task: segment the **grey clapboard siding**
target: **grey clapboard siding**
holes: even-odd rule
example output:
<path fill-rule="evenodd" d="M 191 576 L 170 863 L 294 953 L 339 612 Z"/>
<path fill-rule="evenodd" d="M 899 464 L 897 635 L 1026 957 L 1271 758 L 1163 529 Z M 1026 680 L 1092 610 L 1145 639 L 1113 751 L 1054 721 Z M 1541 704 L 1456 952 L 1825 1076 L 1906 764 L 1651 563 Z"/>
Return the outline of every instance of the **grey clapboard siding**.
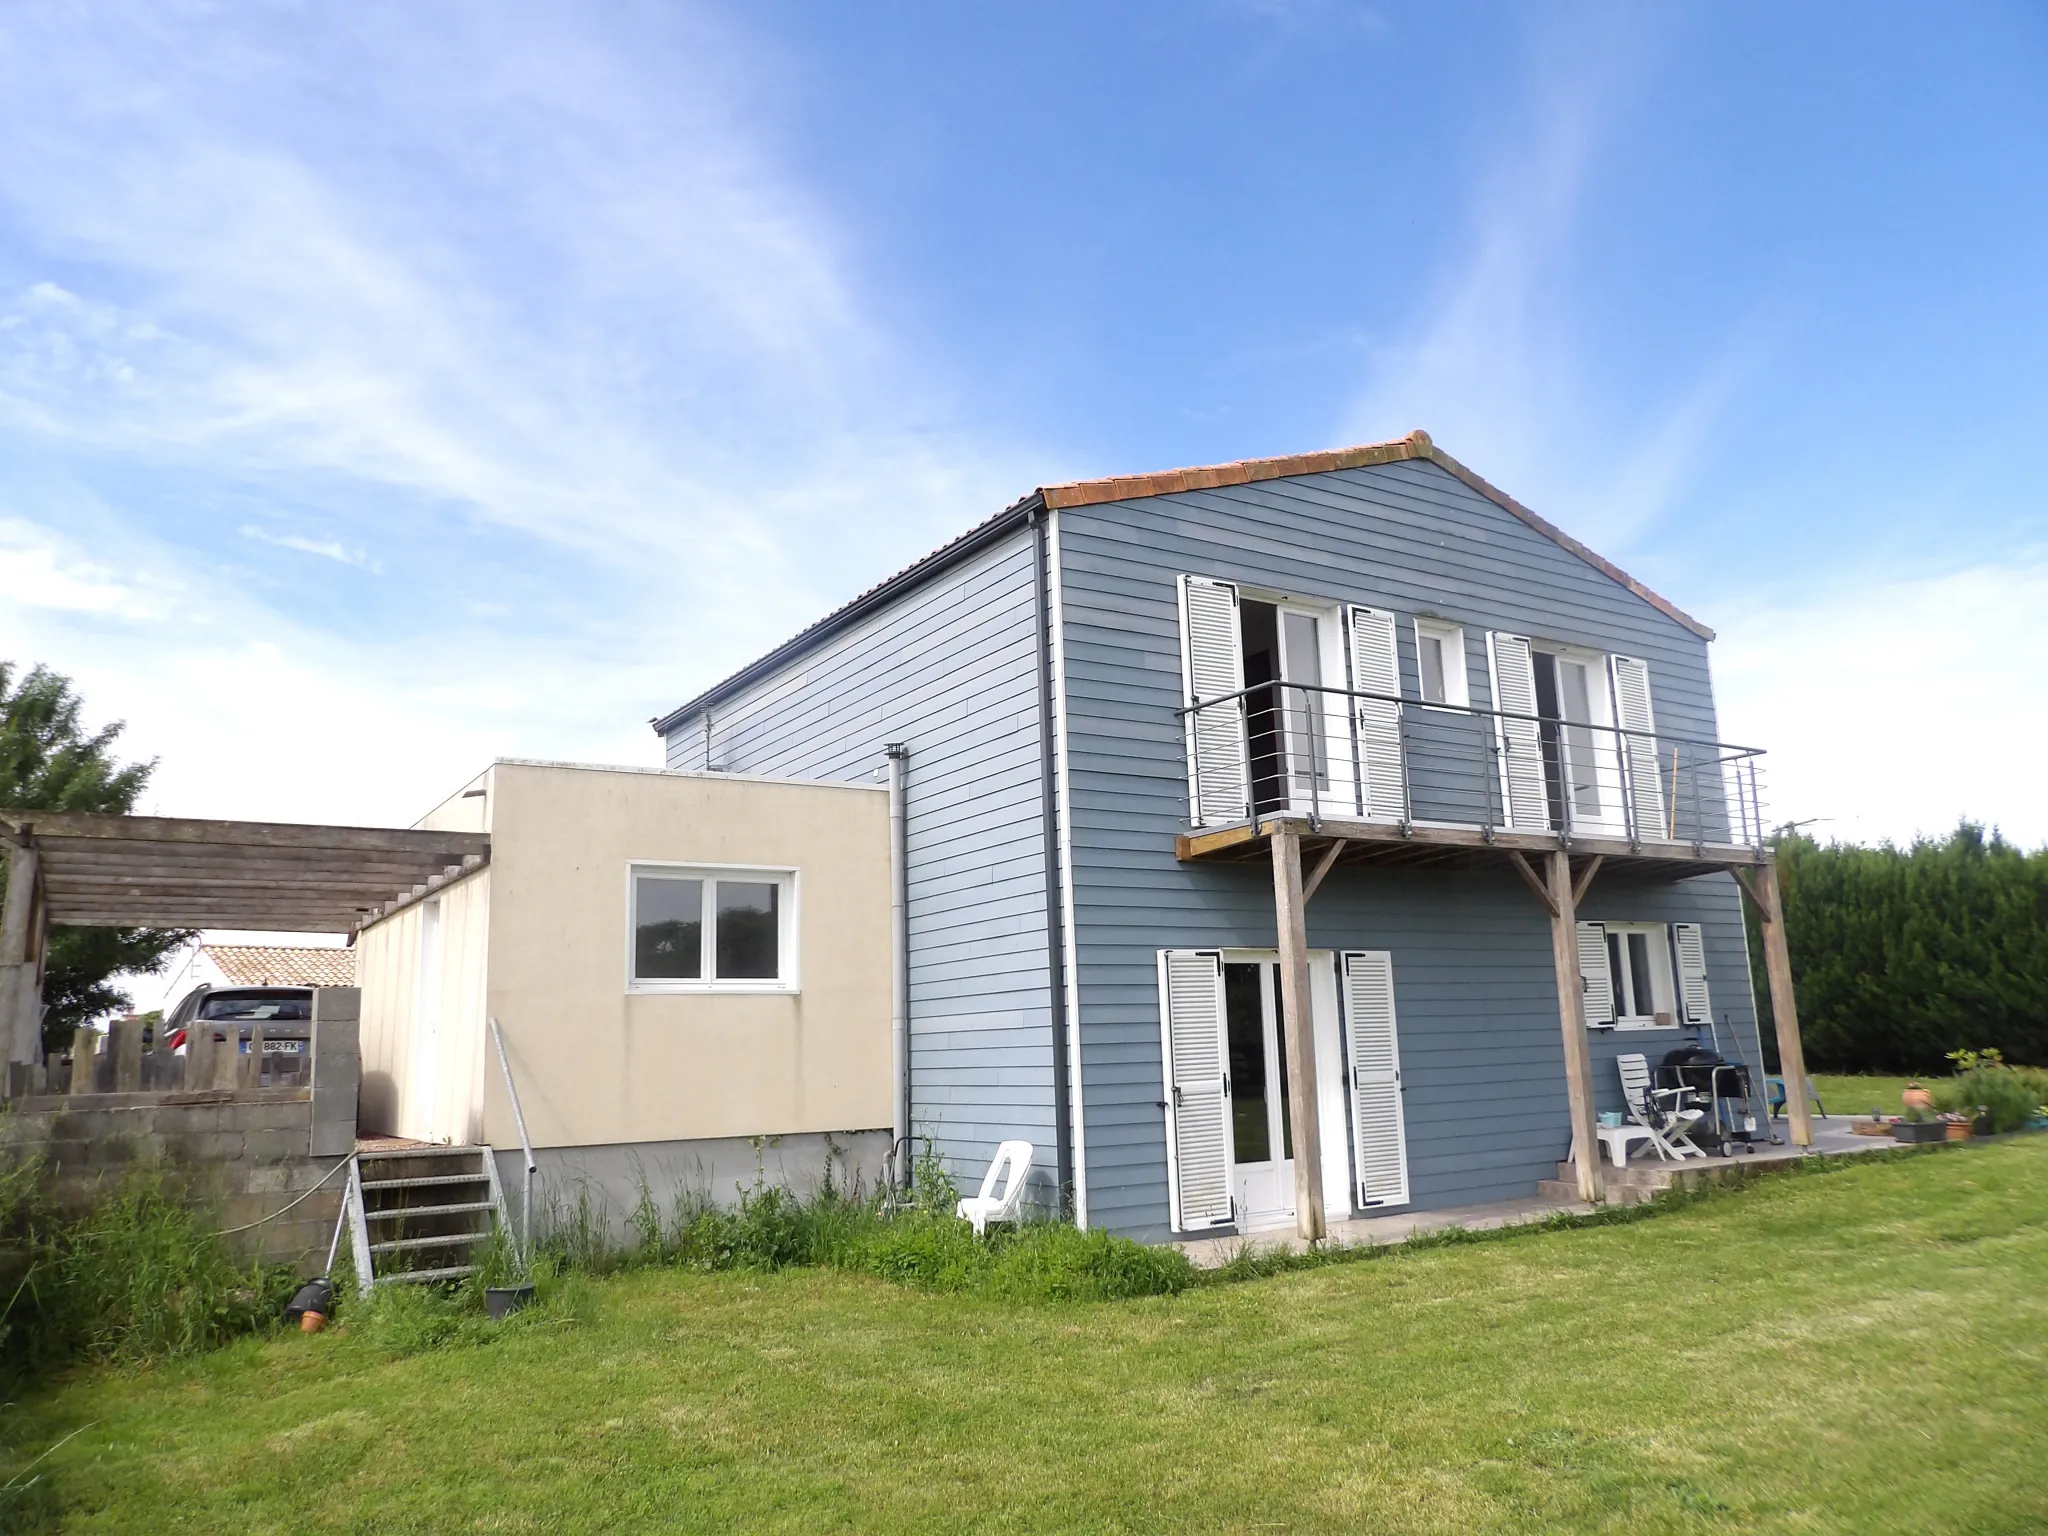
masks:
<path fill-rule="evenodd" d="M 1162 947 L 1275 945 L 1270 870 L 1179 866 L 1173 839 L 1188 824 L 1175 577 L 1186 571 L 1302 596 L 1390 609 L 1399 614 L 1404 691 L 1417 687 L 1411 618 L 1419 611 L 1464 625 L 1471 702 L 1491 705 L 1483 636 L 1492 628 L 1646 659 L 1660 731 L 1713 739 L 1715 720 L 1705 641 L 1431 463 L 1409 462 L 1060 511 L 1059 524 L 1085 1134 L 1091 1222 L 1140 1236 L 1165 1237 L 1167 1220 L 1156 953 Z M 1309 907 L 1309 941 L 1318 947 L 1393 951 L 1414 1208 L 1441 1207 L 1529 1193 L 1569 1148 L 1562 1051 L 1546 915 L 1511 875 L 1339 871 Z M 1750 1042 L 1756 1029 L 1731 881 L 1725 876 L 1645 892 L 1639 909 L 1605 914 L 1706 924 L 1714 1004 Z M 1588 912 L 1600 913 L 1609 894 L 1596 883 Z"/>
<path fill-rule="evenodd" d="M 900 739 L 911 747 L 907 789 L 913 1130 L 930 1134 L 956 1182 L 977 1182 L 1001 1139 L 1022 1136 L 1044 1150 L 1035 1177 L 1050 1192 L 1054 1122 L 1033 554 L 1029 533 L 1020 533 L 938 576 L 711 709 L 709 763 L 702 714 L 676 721 L 667 735 L 668 766 L 784 777 L 869 780 L 883 762 L 883 745 Z"/>

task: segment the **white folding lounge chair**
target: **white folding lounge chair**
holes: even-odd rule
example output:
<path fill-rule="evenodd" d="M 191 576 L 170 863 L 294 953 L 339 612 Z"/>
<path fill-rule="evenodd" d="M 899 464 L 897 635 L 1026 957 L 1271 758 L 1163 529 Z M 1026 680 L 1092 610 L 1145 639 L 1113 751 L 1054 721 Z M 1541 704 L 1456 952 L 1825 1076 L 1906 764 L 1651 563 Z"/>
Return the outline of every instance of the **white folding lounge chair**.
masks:
<path fill-rule="evenodd" d="M 976 1236 L 983 1235 L 990 1222 L 1014 1222 L 1022 1205 L 1034 1154 L 1033 1144 L 1027 1141 L 1014 1140 L 1001 1143 L 985 1177 L 978 1195 L 961 1198 L 957 1208 L 958 1216 L 971 1222 Z M 998 1186 L 1007 1171 L 1008 1179 L 998 1194 Z"/>
<path fill-rule="evenodd" d="M 1680 1160 L 1689 1156 L 1708 1156 L 1688 1137 L 1692 1127 L 1704 1118 L 1705 1111 L 1694 1106 L 1694 1091 L 1686 1088 L 1656 1089 L 1645 1055 L 1625 1053 L 1615 1058 L 1630 1119 L 1649 1133 L 1650 1141 L 1664 1160 Z"/>

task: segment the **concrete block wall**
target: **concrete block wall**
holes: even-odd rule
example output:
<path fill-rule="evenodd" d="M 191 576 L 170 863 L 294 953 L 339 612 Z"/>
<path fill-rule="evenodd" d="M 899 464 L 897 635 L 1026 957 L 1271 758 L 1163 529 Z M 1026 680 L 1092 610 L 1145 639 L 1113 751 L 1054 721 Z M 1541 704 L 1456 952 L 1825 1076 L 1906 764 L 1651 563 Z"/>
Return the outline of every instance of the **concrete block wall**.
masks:
<path fill-rule="evenodd" d="M 312 1085 L 308 1087 L 22 1098 L 0 1120 L 0 1159 L 43 1158 L 47 1190 L 66 1210 L 82 1211 L 128 1174 L 142 1169 L 159 1173 L 205 1209 L 241 1259 L 292 1264 L 308 1275 L 323 1270 L 346 1184 L 345 1163 L 354 1150 L 360 1064 L 358 1050 L 359 990 L 333 987 L 315 993 Z"/>
<path fill-rule="evenodd" d="M 0 1120 L 0 1156 L 15 1161 L 38 1155 L 44 1160 L 46 1189 L 66 1210 L 82 1211 L 133 1171 L 155 1171 L 208 1210 L 219 1230 L 261 1224 L 229 1236 L 230 1247 L 243 1259 L 293 1263 L 309 1274 L 322 1269 L 346 1182 L 345 1156 L 315 1157 L 309 1151 L 316 1107 L 310 1090 L 287 1088 L 242 1093 L 97 1095 L 88 1100 L 28 1100 Z M 318 1186 L 318 1192 L 285 1210 L 296 1197 Z"/>

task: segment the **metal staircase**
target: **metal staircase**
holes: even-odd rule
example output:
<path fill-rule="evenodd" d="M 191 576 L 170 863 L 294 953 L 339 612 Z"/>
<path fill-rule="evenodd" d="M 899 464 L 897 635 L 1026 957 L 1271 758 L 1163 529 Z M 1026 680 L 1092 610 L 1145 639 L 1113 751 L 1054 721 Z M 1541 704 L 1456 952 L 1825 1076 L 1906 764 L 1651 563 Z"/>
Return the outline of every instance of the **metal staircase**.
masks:
<path fill-rule="evenodd" d="M 351 1166 L 346 1201 L 358 1282 L 365 1293 L 377 1285 L 457 1280 L 475 1273 L 496 1230 L 510 1231 L 495 1161 L 489 1147 L 419 1145 L 358 1151 Z"/>

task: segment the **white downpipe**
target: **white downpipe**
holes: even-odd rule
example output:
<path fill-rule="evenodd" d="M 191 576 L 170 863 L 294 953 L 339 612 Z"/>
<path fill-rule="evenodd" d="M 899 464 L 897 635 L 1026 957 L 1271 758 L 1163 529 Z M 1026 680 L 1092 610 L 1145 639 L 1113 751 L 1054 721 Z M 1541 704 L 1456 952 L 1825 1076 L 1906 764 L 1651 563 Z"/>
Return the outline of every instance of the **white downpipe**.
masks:
<path fill-rule="evenodd" d="M 1067 685 L 1064 651 L 1065 624 L 1059 513 L 1055 510 L 1048 512 L 1049 580 L 1051 610 L 1057 806 L 1063 933 L 1070 1106 L 1069 1121 L 1072 1143 L 1075 1223 L 1084 1231 L 1089 1225 L 1089 1212 L 1081 1034 L 1076 907 L 1074 903 L 1074 872 Z"/>
<path fill-rule="evenodd" d="M 909 749 L 906 743 L 887 744 L 891 869 L 891 926 L 893 955 L 892 1018 L 892 1055 L 893 1085 L 892 1150 L 896 1163 L 895 1173 L 899 1188 L 908 1188 L 915 1168 L 910 1145 L 911 1107 L 909 1015 L 909 965 L 906 784 Z"/>
<path fill-rule="evenodd" d="M 521 1232 L 520 1249 L 522 1263 L 530 1262 L 531 1212 L 533 1193 L 533 1180 L 537 1165 L 499 1024 L 494 1015 L 489 1017 L 489 1025 L 514 1115 L 524 1157 L 522 1188 Z M 495 1156 L 487 1145 L 483 1155 Z"/>

